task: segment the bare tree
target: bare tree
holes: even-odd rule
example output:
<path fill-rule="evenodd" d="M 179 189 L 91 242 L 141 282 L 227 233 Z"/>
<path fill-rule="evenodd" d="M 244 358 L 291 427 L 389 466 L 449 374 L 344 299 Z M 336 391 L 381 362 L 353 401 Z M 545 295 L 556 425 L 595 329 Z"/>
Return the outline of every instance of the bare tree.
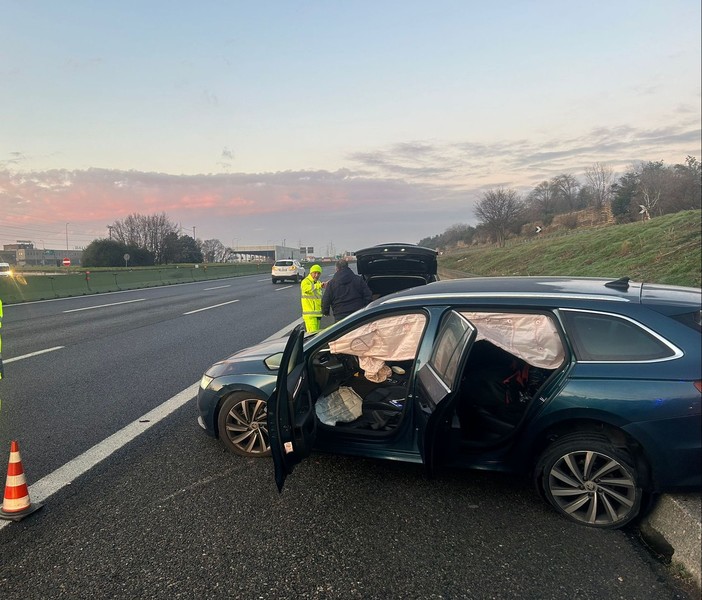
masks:
<path fill-rule="evenodd" d="M 544 224 L 549 225 L 557 211 L 557 190 L 548 181 L 543 181 L 527 196 L 526 203 L 529 207 L 535 220 L 541 220 Z"/>
<path fill-rule="evenodd" d="M 220 240 L 216 239 L 209 239 L 211 240 L 206 240 L 201 243 L 201 249 L 205 262 L 216 263 L 225 262 L 231 253 L 231 249 L 224 246 Z"/>
<path fill-rule="evenodd" d="M 612 168 L 599 162 L 593 164 L 591 168 L 586 169 L 585 176 L 588 183 L 592 191 L 592 199 L 594 208 L 600 209 L 607 205 L 610 201 L 612 193 L 611 186 L 613 179 L 613 173 Z"/>
<path fill-rule="evenodd" d="M 145 249 L 151 252 L 157 264 L 162 264 L 164 260 L 165 241 L 168 234 L 175 233 L 177 229 L 176 225 L 170 221 L 164 213 L 147 216 L 135 213 L 120 221 L 115 221 L 111 227 L 113 238 L 125 244 Z"/>
<path fill-rule="evenodd" d="M 662 161 L 656 162 L 649 162 L 643 165 L 638 178 L 639 182 L 637 198 L 640 204 L 641 211 L 645 218 L 649 218 L 653 214 L 658 215 L 662 214 L 659 207 L 659 203 L 666 187 L 670 189 L 670 182 L 672 178 L 672 173 L 665 168 Z"/>
<path fill-rule="evenodd" d="M 578 195 L 580 184 L 575 176 L 571 174 L 565 173 L 554 177 L 551 181 L 551 186 L 553 187 L 558 198 L 559 210 L 563 212 L 570 212 L 578 209 Z"/>
<path fill-rule="evenodd" d="M 518 228 L 520 219 L 523 212 L 523 204 L 516 191 L 502 188 L 484 192 L 483 199 L 475 206 L 475 214 L 481 220 L 481 224 L 499 246 L 503 248 L 507 235 L 511 229 Z"/>

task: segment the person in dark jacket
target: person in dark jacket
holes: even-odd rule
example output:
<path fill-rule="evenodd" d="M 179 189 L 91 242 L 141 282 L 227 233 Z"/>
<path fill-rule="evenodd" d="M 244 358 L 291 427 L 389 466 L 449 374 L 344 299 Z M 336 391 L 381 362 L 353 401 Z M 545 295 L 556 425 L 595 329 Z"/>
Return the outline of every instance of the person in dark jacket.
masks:
<path fill-rule="evenodd" d="M 336 262 L 336 272 L 332 279 L 326 284 L 322 299 L 322 315 L 329 315 L 331 309 L 336 322 L 368 304 L 371 299 L 372 293 L 363 278 L 352 272 L 344 258 Z"/>

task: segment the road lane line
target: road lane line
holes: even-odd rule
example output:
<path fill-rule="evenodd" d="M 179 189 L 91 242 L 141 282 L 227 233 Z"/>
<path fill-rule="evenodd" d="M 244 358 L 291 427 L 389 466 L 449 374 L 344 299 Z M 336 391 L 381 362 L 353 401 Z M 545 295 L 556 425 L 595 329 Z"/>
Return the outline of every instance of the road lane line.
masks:
<path fill-rule="evenodd" d="M 290 285 L 289 285 L 287 286 L 281 287 L 276 289 L 275 291 L 279 291 L 287 289 L 289 289 L 294 286 Z"/>
<path fill-rule="evenodd" d="M 174 396 L 125 427 L 28 487 L 31 501 L 38 503 L 44 502 L 50 497 L 127 444 L 194 398 L 197 394 L 200 382 L 198 381 Z M 265 341 L 281 336 L 303 320 L 300 318 L 283 328 Z M 8 520 L 0 520 L 0 530 L 12 522 Z"/>
<path fill-rule="evenodd" d="M 146 414 L 62 466 L 29 487 L 29 492 L 32 502 L 41 503 L 51 496 L 123 447 L 138 436 L 146 431 L 195 397 L 200 382 L 196 382 Z M 1 520 L 0 529 L 12 521 Z"/>
<path fill-rule="evenodd" d="M 202 291 L 208 291 L 226 288 L 231 287 L 230 283 L 229 285 L 225 285 L 207 288 L 206 288 Z"/>
<path fill-rule="evenodd" d="M 106 307 L 114 306 L 131 303 L 145 301 L 145 297 L 141 299 L 138 299 L 106 304 L 94 306 L 65 310 L 61 312 L 68 313 L 89 310 L 101 308 Z"/>
<path fill-rule="evenodd" d="M 19 356 L 13 358 L 3 359 L 3 361 L 5 364 L 35 356 L 54 351 L 65 348 L 62 346 L 57 346 L 59 347 L 54 347 L 42 350 L 27 354 Z"/>
<path fill-rule="evenodd" d="M 297 325 L 303 323 L 302 317 L 299 318 L 270 336 L 263 341 L 264 343 L 275 339 L 278 339 L 285 336 L 289 336 L 293 328 Z"/>
<path fill-rule="evenodd" d="M 105 296 L 116 294 L 132 293 L 137 291 L 152 290 L 181 286 L 202 285 L 205 281 L 199 281 L 195 282 L 190 282 L 166 284 L 147 288 L 137 288 L 107 292 L 101 292 L 100 295 Z M 69 296 L 58 298 L 20 302 L 11 304 L 4 303 L 3 307 L 6 310 L 11 307 L 20 307 L 35 304 L 68 301 L 86 297 L 82 295 L 80 296 Z M 243 276 L 238 276 L 223 278 L 223 280 L 232 279 L 244 279 L 255 275 L 245 275 Z M 269 280 L 260 280 L 264 282 Z"/>
<path fill-rule="evenodd" d="M 215 308 L 227 305 L 233 303 L 240 301 L 237 299 L 235 300 L 234 300 L 203 308 L 198 309 L 191 311 L 183 313 L 184 315 L 188 315 Z"/>

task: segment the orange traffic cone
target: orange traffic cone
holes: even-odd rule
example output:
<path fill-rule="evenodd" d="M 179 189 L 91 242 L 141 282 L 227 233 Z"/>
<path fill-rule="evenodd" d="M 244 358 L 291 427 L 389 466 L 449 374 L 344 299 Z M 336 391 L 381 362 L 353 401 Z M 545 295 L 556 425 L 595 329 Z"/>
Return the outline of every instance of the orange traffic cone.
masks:
<path fill-rule="evenodd" d="M 0 519 L 18 521 L 27 516 L 42 506 L 41 504 L 31 503 L 22 465 L 18 444 L 16 441 L 12 441 L 3 503 L 0 509 Z"/>

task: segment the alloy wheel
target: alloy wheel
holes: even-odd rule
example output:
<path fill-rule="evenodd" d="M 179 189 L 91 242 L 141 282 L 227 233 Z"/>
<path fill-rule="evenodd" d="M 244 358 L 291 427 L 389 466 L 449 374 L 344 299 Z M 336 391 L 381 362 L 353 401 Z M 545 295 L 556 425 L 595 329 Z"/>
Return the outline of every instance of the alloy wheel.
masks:
<path fill-rule="evenodd" d="M 638 512 L 639 492 L 634 475 L 625 464 L 605 454 L 591 450 L 578 450 L 562 455 L 552 466 L 547 474 L 546 490 L 553 504 L 569 517 L 590 526 L 609 527 L 616 526 L 631 519 L 633 510 Z"/>
<path fill-rule="evenodd" d="M 232 405 L 226 416 L 225 423 L 225 433 L 233 448 L 238 453 L 250 456 L 260 456 L 269 453 L 269 441 L 267 419 L 267 402 L 257 398 L 251 398 L 242 400 Z"/>

